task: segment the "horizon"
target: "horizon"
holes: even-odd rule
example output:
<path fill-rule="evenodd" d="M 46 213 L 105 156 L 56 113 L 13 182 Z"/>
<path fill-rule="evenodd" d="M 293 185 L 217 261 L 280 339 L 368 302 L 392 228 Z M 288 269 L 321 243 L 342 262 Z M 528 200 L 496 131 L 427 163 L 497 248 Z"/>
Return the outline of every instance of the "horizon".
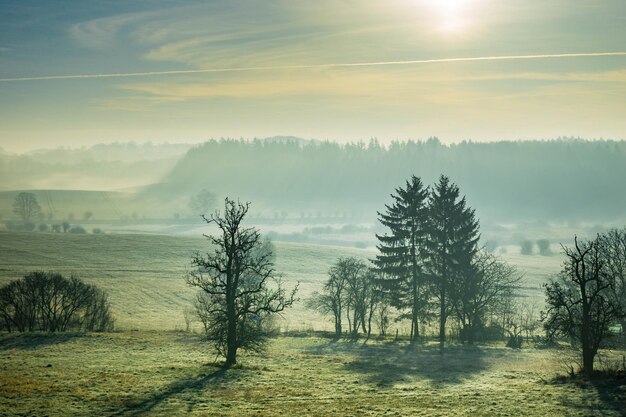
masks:
<path fill-rule="evenodd" d="M 367 139 L 345 140 L 306 138 L 290 135 L 279 135 L 268 137 L 254 137 L 250 138 L 240 137 L 226 137 L 202 139 L 195 141 L 155 141 L 151 140 L 139 141 L 134 140 L 102 142 L 83 144 L 63 144 L 52 147 L 23 147 L 18 150 L 5 147 L 0 144 L 0 151 L 10 155 L 26 155 L 54 151 L 85 151 L 100 146 L 152 146 L 156 147 L 163 146 L 184 146 L 193 147 L 213 141 L 243 141 L 249 143 L 257 140 L 268 141 L 279 139 L 302 141 L 306 143 L 328 143 L 337 144 L 341 146 L 361 144 L 367 147 L 373 141 L 385 149 L 393 143 L 424 143 L 434 139 L 442 146 L 448 147 L 467 143 L 471 144 L 490 143 L 556 142 L 561 141 L 584 142 L 626 142 L 625 138 L 590 138 L 570 136 L 562 136 L 551 138 L 526 138 L 485 140 L 463 139 L 445 142 L 436 136 L 425 138 L 408 138 L 392 139 L 384 142 L 375 137 Z"/>

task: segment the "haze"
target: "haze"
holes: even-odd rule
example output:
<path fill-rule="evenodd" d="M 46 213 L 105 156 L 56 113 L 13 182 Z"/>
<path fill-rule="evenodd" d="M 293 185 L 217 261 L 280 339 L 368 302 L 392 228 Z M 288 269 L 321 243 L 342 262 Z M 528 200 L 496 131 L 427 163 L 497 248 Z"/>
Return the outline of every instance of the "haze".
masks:
<path fill-rule="evenodd" d="M 430 62 L 394 65 L 388 63 L 444 59 L 540 55 L 624 53 L 626 3 L 620 0 L 531 2 L 519 0 L 393 0 L 382 2 L 350 1 L 295 2 L 289 1 L 171 2 L 3 2 L 0 8 L 0 148 L 18 153 L 39 148 L 74 147 L 117 141 L 196 142 L 223 137 L 247 138 L 287 135 L 345 142 L 377 137 L 383 144 L 395 139 L 425 139 L 436 135 L 444 143 L 509 139 L 551 139 L 561 136 L 622 139 L 626 128 L 626 56 L 618 54 L 496 60 Z M 136 74 L 132 76 L 9 81 L 22 78 L 98 74 Z M 230 70 L 201 73 L 141 74 L 208 69 Z M 364 66 L 331 66 L 354 63 L 383 63 Z"/>

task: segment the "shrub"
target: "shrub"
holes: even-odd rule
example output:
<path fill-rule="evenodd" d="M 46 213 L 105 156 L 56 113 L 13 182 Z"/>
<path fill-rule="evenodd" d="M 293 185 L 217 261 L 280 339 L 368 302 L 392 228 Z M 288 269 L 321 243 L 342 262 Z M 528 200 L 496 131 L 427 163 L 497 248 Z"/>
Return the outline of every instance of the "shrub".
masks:
<path fill-rule="evenodd" d="M 44 223 L 43 223 L 38 226 L 38 230 L 41 232 L 47 232 L 48 230 L 48 225 Z"/>
<path fill-rule="evenodd" d="M 106 293 L 92 285 L 86 284 L 73 275 L 68 279 L 57 273 L 39 271 L 29 273 L 21 279 L 13 281 L 0 288 L 0 329 L 5 329 L 10 332 L 15 329 L 20 332 L 31 331 L 39 331 L 60 332 L 70 330 L 103 331 L 109 331 L 113 329 L 114 323 Z"/>
<path fill-rule="evenodd" d="M 540 255 L 545 256 L 550 256 L 552 253 L 550 247 L 550 241 L 547 239 L 541 239 L 537 241 L 537 246 L 539 250 Z"/>
<path fill-rule="evenodd" d="M 85 234 L 86 232 L 86 231 L 82 226 L 78 225 L 69 229 L 69 232 L 75 234 Z"/>
<path fill-rule="evenodd" d="M 525 240 L 520 243 L 521 250 L 521 254 L 524 255 L 532 255 L 533 251 L 533 242 L 529 240 Z"/>
<path fill-rule="evenodd" d="M 93 228 L 92 233 L 95 234 L 104 234 L 103 230 L 99 228 Z"/>

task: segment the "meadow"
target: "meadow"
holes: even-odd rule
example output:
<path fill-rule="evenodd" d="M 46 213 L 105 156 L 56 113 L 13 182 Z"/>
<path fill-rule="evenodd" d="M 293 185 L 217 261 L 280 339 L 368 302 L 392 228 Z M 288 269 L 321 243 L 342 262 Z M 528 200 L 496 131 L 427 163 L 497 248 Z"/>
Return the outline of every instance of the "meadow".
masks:
<path fill-rule="evenodd" d="M 88 235 L 0 232 L 0 285 L 33 270 L 52 270 L 75 275 L 108 291 L 116 321 L 116 332 L 97 334 L 0 334 L 0 415 L 234 415 L 437 415 L 624 416 L 625 387 L 595 382 L 569 383 L 562 378 L 573 358 L 570 349 L 542 349 L 530 347 L 515 351 L 498 344 L 464 346 L 453 343 L 441 358 L 433 342 L 427 340 L 415 347 L 408 346 L 404 339 L 334 340 L 323 331 L 332 329 L 330 322 L 306 309 L 302 300 L 321 286 L 329 266 L 340 256 L 373 257 L 372 250 L 280 242 L 275 243 L 277 270 L 281 272 L 288 287 L 300 282 L 300 302 L 283 316 L 280 335 L 263 354 L 242 353 L 237 366 L 226 371 L 220 368 L 215 353 L 201 336 L 197 323 L 186 333 L 183 311 L 190 306 L 195 292 L 186 286 L 183 278 L 193 251 L 209 249 L 205 239 L 159 235 L 118 234 Z M 507 250 L 502 256 L 526 273 L 523 290 L 530 300 L 540 297 L 540 284 L 559 268 L 560 257 L 523 256 Z M 602 352 L 604 364 L 621 362 L 623 352 Z"/>

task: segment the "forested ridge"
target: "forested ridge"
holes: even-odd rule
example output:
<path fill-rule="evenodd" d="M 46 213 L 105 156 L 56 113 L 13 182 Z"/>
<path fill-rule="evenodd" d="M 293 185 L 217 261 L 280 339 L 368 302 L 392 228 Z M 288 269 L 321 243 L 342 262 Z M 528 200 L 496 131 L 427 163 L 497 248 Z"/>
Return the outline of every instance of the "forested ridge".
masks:
<path fill-rule="evenodd" d="M 447 146 L 434 138 L 426 141 L 395 141 L 385 147 L 378 142 L 341 144 L 330 142 L 291 140 L 211 140 L 191 149 L 164 180 L 168 190 L 184 190 L 206 188 L 220 196 L 228 194 L 260 202 L 267 207 L 297 211 L 340 210 L 350 213 L 375 213 L 389 198 L 389 189 L 413 174 L 431 184 L 442 172 L 459 184 L 481 217 L 497 220 L 542 218 L 547 219 L 612 219 L 622 217 L 626 199 L 626 141 L 563 139 L 544 141 L 493 142 L 489 143 L 463 142 Z"/>

